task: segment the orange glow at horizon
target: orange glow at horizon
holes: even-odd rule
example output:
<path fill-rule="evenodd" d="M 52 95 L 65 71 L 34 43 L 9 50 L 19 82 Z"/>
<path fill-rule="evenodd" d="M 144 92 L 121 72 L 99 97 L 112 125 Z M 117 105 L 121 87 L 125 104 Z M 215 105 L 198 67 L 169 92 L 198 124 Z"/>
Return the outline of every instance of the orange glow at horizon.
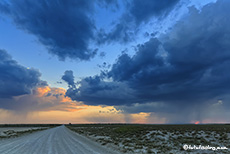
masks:
<path fill-rule="evenodd" d="M 138 113 L 125 113 L 118 109 L 113 106 L 104 106 L 98 105 L 94 106 L 90 105 L 86 105 L 82 102 L 73 101 L 71 98 L 65 96 L 66 90 L 63 88 L 56 88 L 48 86 L 43 87 L 39 87 L 35 89 L 32 94 L 24 95 L 17 98 L 16 101 L 27 101 L 29 105 L 29 103 L 33 103 L 31 108 L 26 109 L 21 112 L 16 112 L 4 109 L 0 109 L 0 123 L 70 123 L 68 122 L 75 123 L 150 123 L 154 122 L 161 123 L 165 123 L 165 119 L 160 118 L 156 116 L 151 116 L 154 114 L 142 112 Z"/>
<path fill-rule="evenodd" d="M 16 123 L 20 120 L 20 123 L 70 123 L 68 122 L 75 123 L 147 123 L 149 114 L 149 113 L 126 114 L 117 110 L 112 106 L 86 106 L 88 105 L 78 106 L 76 104 L 75 108 L 67 108 L 64 110 L 54 110 L 38 111 L 30 112 L 24 115 L 18 115 L 10 111 L 5 110 L 2 112 L 0 112 L 0 116 L 4 118 L 0 119 L 0 123 Z M 10 122 L 9 119 L 13 119 Z"/>
<path fill-rule="evenodd" d="M 200 124 L 200 121 L 196 121 L 195 124 Z"/>
<path fill-rule="evenodd" d="M 141 123 L 139 124 L 143 123 L 147 123 L 147 119 L 150 115 L 150 113 L 149 113 L 139 112 L 141 113 L 131 114 L 130 113 L 131 118 L 130 116 L 131 120 L 131 122 L 134 123 Z"/>

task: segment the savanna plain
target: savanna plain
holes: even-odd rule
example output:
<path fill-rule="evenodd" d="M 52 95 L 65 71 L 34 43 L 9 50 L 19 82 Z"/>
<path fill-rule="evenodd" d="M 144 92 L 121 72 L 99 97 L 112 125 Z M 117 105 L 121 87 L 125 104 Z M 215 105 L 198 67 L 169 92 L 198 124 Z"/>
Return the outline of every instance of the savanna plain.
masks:
<path fill-rule="evenodd" d="M 69 124 L 65 125 L 53 124 L 21 124 L 9 125 L 0 125 L 0 143 L 9 142 L 22 139 L 26 137 L 38 134 L 46 131 L 46 134 L 53 134 L 51 137 L 58 139 L 58 135 L 63 135 L 62 138 L 66 135 L 65 140 L 71 137 L 71 142 L 70 146 L 66 147 L 71 149 L 71 146 L 77 145 L 78 140 L 83 140 L 87 139 L 87 142 L 84 142 L 84 146 L 88 144 L 88 140 L 90 140 L 90 146 L 95 143 L 105 149 L 111 149 L 117 153 L 133 153 L 137 154 L 152 153 L 219 153 L 230 153 L 230 148 L 229 144 L 230 136 L 230 124 L 200 124 L 196 125 L 192 124 L 164 125 L 136 124 Z M 184 145 L 211 147 L 226 147 L 223 149 L 188 149 L 184 150 Z M 37 141 L 41 142 L 43 140 L 35 140 Z M 73 135 L 66 136 L 71 133 Z M 65 152 L 69 150 L 66 148 Z M 73 149 L 71 153 L 75 152 Z M 59 133 L 53 133 L 55 131 Z M 0 150 L 1 152 L 1 145 Z"/>

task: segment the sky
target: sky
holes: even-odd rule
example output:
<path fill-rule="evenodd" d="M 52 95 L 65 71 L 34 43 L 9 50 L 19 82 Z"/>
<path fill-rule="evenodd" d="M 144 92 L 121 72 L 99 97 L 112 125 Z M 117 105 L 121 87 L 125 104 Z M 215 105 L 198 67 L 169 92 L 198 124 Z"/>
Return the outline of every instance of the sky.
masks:
<path fill-rule="evenodd" d="M 1 0 L 0 5 L 0 123 L 132 123 L 164 124 L 203 123 L 229 123 L 230 109 L 230 57 L 230 15 L 230 2 L 226 0 L 135 0 L 124 1 L 120 0 L 94 0 L 90 1 L 80 0 L 37 0 L 33 1 L 27 0 Z"/>

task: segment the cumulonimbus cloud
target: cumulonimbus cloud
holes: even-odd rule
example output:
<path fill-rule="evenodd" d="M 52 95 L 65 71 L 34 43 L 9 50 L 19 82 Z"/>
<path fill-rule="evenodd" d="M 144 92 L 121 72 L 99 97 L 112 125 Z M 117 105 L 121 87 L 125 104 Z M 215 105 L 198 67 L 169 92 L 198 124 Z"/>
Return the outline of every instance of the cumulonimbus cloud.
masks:
<path fill-rule="evenodd" d="M 80 100 L 89 104 L 96 103 L 94 104 L 117 105 L 125 104 L 129 105 L 137 103 L 163 102 L 170 105 L 177 106 L 189 106 L 226 95 L 229 91 L 230 87 L 228 83 L 230 78 L 229 70 L 230 58 L 230 41 L 229 37 L 230 33 L 229 16 L 224 15 L 229 12 L 230 1 L 225 0 L 219 0 L 218 2 L 209 4 L 203 7 L 201 11 L 194 8 L 190 8 L 188 16 L 180 21 L 173 27 L 169 33 L 162 35 L 158 38 L 152 38 L 147 42 L 136 47 L 137 51 L 135 55 L 131 56 L 124 54 L 118 57 L 117 62 L 113 64 L 111 69 L 103 75 L 83 79 L 79 87 L 75 89 L 69 89 L 65 94 L 74 100 Z"/>

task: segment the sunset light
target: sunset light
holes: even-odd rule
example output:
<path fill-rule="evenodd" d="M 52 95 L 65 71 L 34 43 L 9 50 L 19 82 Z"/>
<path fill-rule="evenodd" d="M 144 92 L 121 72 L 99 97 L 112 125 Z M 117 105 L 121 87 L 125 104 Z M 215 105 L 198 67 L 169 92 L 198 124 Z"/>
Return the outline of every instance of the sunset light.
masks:
<path fill-rule="evenodd" d="M 230 153 L 229 141 L 230 137 L 230 16 L 230 0 L 66 0 L 0 0 L 0 154 L 89 154 L 93 153 L 104 154 L 115 153 L 119 154 L 128 153 L 138 154 L 143 153 Z"/>

